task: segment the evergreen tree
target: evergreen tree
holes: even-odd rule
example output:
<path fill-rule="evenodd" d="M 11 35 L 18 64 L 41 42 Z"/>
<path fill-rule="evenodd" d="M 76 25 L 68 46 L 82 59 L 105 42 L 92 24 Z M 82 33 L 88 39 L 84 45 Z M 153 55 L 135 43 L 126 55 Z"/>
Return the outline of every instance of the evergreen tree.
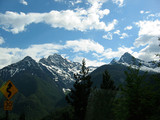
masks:
<path fill-rule="evenodd" d="M 139 69 L 134 69 L 130 68 L 128 73 L 126 70 L 125 73 L 126 77 L 125 81 L 125 85 L 122 85 L 118 97 L 116 98 L 114 111 L 115 111 L 116 120 L 147 120 L 152 112 L 152 108 L 153 98 L 152 100 L 153 95 L 153 91 L 149 84 L 145 81 L 145 78 L 146 74 L 140 75 L 139 73 Z"/>
<path fill-rule="evenodd" d="M 103 80 L 101 85 L 101 89 L 98 88 L 94 90 L 91 94 L 89 98 L 89 101 L 87 109 L 87 113 L 86 120 L 112 120 L 113 118 L 113 114 L 112 110 L 113 104 L 117 90 L 116 85 L 115 87 L 114 82 L 115 81 L 111 80 L 111 78 L 108 72 L 106 70 L 103 75 Z"/>
<path fill-rule="evenodd" d="M 90 94 L 92 83 L 90 79 L 92 78 L 88 75 L 88 73 L 89 69 L 86 67 L 85 63 L 85 59 L 83 59 L 82 63 L 82 67 L 80 72 L 79 74 L 75 74 L 74 76 L 76 80 L 76 82 L 75 82 L 73 87 L 75 87 L 71 89 L 71 91 L 66 97 L 67 102 L 73 106 L 74 110 L 74 116 L 75 120 L 84 120 L 85 118 L 86 109 L 88 102 L 88 98 Z"/>
<path fill-rule="evenodd" d="M 157 55 L 160 59 L 160 54 L 156 54 L 156 57 Z M 159 62 L 158 66 L 160 67 L 160 60 L 159 58 Z M 160 37 L 158 39 L 160 42 Z M 159 45 L 160 47 L 160 44 Z"/>
<path fill-rule="evenodd" d="M 103 80 L 101 85 L 101 89 L 110 90 L 116 90 L 117 89 L 115 85 L 114 86 L 114 82 L 115 81 L 111 80 L 111 78 L 107 70 L 106 70 L 103 75 Z"/>
<path fill-rule="evenodd" d="M 26 114 L 22 113 L 19 118 L 19 120 L 25 120 L 25 115 Z"/>

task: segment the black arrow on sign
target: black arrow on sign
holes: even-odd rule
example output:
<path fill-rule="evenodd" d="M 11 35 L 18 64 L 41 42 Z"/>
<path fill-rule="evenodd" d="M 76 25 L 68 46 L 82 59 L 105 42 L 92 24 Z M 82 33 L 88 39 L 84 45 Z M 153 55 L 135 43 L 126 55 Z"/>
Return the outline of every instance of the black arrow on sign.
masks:
<path fill-rule="evenodd" d="M 8 90 L 11 89 L 12 85 L 13 84 L 9 83 L 7 88 L 8 96 L 9 98 L 11 95 L 11 91 Z"/>

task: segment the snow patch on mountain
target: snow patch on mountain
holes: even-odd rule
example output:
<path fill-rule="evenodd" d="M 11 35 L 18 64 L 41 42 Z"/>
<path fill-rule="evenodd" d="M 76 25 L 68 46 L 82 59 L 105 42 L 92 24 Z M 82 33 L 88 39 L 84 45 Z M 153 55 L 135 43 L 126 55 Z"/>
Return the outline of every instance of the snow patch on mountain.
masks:
<path fill-rule="evenodd" d="M 153 63 L 153 61 L 149 61 L 149 62 L 141 60 L 132 56 L 132 55 L 127 52 L 126 53 L 125 52 L 117 62 L 114 58 L 110 63 L 111 64 L 121 64 L 126 66 L 130 66 L 134 68 L 138 68 L 139 66 L 140 70 L 144 71 L 153 72 L 155 72 L 160 73 L 160 67 L 158 67 L 159 62 L 158 61 L 154 61 Z"/>

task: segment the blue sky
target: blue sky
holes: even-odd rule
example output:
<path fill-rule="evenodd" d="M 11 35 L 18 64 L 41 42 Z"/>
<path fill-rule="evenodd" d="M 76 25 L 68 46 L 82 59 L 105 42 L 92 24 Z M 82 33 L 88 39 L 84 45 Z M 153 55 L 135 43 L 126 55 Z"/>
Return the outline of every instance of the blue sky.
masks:
<path fill-rule="evenodd" d="M 126 52 L 130 53 L 134 56 L 147 61 L 159 59 L 154 55 L 160 52 L 158 37 L 160 37 L 160 0 L 0 0 L 0 68 L 23 59 L 26 56 L 30 56 L 37 61 L 43 57 L 57 53 L 72 61 L 76 61 L 81 62 L 82 58 L 86 58 L 87 65 L 98 66 L 108 63 L 114 58 L 118 59 L 122 55 Z"/>

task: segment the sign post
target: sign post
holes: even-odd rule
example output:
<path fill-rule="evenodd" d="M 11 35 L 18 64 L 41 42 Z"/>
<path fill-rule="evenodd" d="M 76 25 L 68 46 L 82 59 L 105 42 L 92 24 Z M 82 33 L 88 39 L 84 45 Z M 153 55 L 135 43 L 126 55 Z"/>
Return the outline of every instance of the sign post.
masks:
<path fill-rule="evenodd" d="M 0 90 L 7 99 L 8 100 L 4 101 L 4 109 L 6 112 L 6 120 L 8 120 L 8 111 L 11 111 L 13 107 L 13 101 L 9 101 L 18 91 L 18 90 L 13 83 L 9 80 L 0 88 Z"/>

